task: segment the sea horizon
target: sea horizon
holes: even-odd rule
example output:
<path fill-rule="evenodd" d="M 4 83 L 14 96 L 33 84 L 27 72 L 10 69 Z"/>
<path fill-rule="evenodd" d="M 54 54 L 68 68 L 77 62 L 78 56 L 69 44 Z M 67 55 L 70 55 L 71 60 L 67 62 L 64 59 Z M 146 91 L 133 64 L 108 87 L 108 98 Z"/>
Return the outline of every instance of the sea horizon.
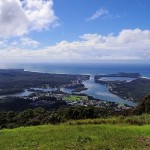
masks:
<path fill-rule="evenodd" d="M 24 63 L 12 64 L 0 65 L 0 69 L 24 69 L 25 71 L 29 71 L 45 73 L 49 73 L 64 74 L 86 74 L 91 75 L 102 74 L 106 74 L 122 72 L 136 73 L 140 73 L 143 77 L 150 77 L 150 64 L 136 63 L 114 63 L 64 63 L 55 62 L 51 63 Z"/>

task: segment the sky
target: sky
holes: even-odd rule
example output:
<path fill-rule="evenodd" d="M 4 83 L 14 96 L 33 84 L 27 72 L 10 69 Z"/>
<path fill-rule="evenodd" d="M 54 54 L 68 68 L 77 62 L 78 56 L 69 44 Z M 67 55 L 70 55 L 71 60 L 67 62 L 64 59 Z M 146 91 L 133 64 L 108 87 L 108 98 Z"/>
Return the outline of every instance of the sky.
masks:
<path fill-rule="evenodd" d="M 85 62 L 108 63 L 150 63 L 150 0 L 0 0 L 0 63 L 21 63 L 68 62 L 87 63 Z"/>

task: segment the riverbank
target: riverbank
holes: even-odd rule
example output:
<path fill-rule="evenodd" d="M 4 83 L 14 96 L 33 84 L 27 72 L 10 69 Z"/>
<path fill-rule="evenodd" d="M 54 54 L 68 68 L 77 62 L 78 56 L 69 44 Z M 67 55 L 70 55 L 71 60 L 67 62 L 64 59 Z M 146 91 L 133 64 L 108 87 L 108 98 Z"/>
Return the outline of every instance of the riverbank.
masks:
<path fill-rule="evenodd" d="M 93 96 L 95 98 L 103 100 L 107 102 L 108 101 L 114 102 L 122 105 L 126 104 L 127 105 L 131 106 L 135 106 L 138 104 L 133 102 L 132 102 L 118 96 L 117 95 L 110 92 L 107 85 L 103 84 L 96 83 L 94 79 L 94 76 L 92 76 L 91 75 L 90 80 L 87 80 L 82 83 L 84 84 L 86 88 L 89 88 L 85 91 L 82 91 L 82 93 L 86 93 L 85 94 Z"/>
<path fill-rule="evenodd" d="M 103 84 L 101 85 L 106 85 L 108 88 L 109 92 L 113 93 L 113 94 L 117 95 L 123 99 L 125 99 L 129 101 L 138 102 L 139 102 L 139 100 L 150 93 L 150 79 L 148 78 L 144 78 L 138 73 L 121 73 L 123 74 L 118 73 L 116 74 L 100 75 L 96 75 L 94 78 L 96 83 Z M 104 79 L 105 76 L 105 81 Z M 111 79 L 113 78 L 114 80 Z"/>

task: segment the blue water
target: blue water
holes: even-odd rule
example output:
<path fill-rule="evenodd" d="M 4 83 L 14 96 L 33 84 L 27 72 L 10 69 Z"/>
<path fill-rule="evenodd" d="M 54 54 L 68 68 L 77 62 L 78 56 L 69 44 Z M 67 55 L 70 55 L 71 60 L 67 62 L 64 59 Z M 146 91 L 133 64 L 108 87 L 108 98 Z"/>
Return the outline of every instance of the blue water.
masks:
<path fill-rule="evenodd" d="M 44 63 L 40 64 L 20 64 L 11 66 L 11 68 L 24 68 L 25 70 L 39 72 L 55 73 L 70 74 L 89 74 L 91 75 L 91 79 L 88 81 L 83 82 L 88 89 L 88 90 L 83 92 L 96 98 L 97 98 L 105 100 L 112 101 L 124 104 L 128 104 L 133 106 L 136 105 L 135 103 L 122 99 L 114 94 L 110 93 L 107 86 L 95 83 L 93 77 L 97 74 L 108 74 L 121 72 L 134 73 L 139 73 L 143 76 L 146 77 L 150 77 L 150 64 L 109 64 L 87 63 L 82 64 L 64 63 L 52 63 L 48 64 Z"/>
<path fill-rule="evenodd" d="M 143 76 L 150 77 L 150 64 L 101 64 L 95 63 L 91 64 L 87 63 L 81 64 L 61 63 L 56 63 L 46 64 L 42 63 L 44 64 L 19 64 L 12 67 L 15 68 L 23 68 L 26 70 L 40 72 L 57 73 L 77 74 L 89 74 L 93 75 L 98 74 L 107 74 L 121 72 L 130 72 L 132 73 L 137 72 L 142 74 Z"/>
<path fill-rule="evenodd" d="M 109 101 L 116 102 L 122 104 L 127 104 L 131 106 L 135 106 L 137 104 L 131 101 L 125 100 L 114 94 L 110 93 L 107 86 L 100 84 L 94 82 L 94 77 L 91 77 L 90 80 L 83 82 L 86 88 L 87 86 L 88 90 L 82 92 L 82 93 L 86 93 L 85 94 L 93 96 L 95 98 Z"/>
<path fill-rule="evenodd" d="M 137 78 L 133 78 L 121 77 L 102 77 L 98 80 L 105 81 L 125 81 L 129 82 L 136 79 Z"/>
<path fill-rule="evenodd" d="M 27 96 L 31 94 L 32 92 L 33 94 L 33 92 L 26 90 L 23 92 L 21 92 L 14 94 L 1 95 L 0 98 L 2 98 L 8 96 L 19 96 L 17 97 Z"/>

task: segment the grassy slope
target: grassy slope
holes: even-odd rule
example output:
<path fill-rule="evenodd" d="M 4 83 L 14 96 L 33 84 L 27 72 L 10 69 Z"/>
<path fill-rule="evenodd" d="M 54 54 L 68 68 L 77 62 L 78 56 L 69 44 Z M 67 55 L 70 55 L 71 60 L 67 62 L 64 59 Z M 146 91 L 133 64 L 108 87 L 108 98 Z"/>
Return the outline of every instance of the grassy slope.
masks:
<path fill-rule="evenodd" d="M 36 149 L 43 150 L 107 150 L 111 149 L 118 150 L 148 150 L 150 146 L 150 126 L 148 125 L 143 126 L 123 125 L 112 125 L 108 124 L 94 125 L 65 125 L 48 125 L 33 127 L 25 127 L 15 129 L 1 130 L 0 133 L 0 149 L 3 150 L 31 150 L 29 149 L 36 150 Z"/>

